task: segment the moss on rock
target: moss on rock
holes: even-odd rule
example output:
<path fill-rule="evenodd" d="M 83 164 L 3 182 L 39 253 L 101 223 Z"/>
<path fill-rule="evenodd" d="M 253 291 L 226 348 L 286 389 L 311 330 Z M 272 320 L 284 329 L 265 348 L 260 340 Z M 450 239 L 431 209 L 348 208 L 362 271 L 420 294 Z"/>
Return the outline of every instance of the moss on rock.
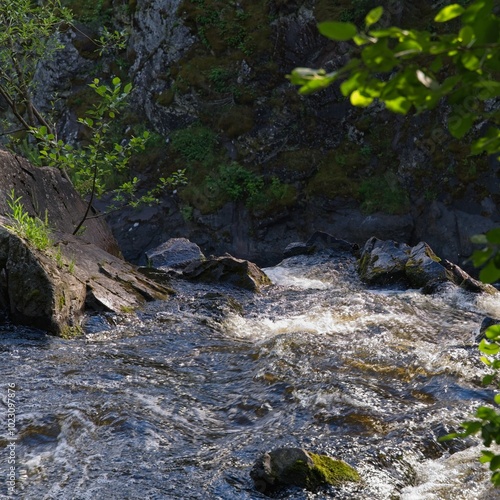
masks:
<path fill-rule="evenodd" d="M 345 482 L 361 480 L 358 472 L 352 467 L 343 461 L 334 459 L 325 455 L 319 455 L 300 448 L 279 448 L 263 455 L 255 464 L 250 474 L 254 482 L 256 489 L 264 493 L 271 493 L 287 486 L 297 486 L 313 491 L 327 485 L 337 486 Z"/>

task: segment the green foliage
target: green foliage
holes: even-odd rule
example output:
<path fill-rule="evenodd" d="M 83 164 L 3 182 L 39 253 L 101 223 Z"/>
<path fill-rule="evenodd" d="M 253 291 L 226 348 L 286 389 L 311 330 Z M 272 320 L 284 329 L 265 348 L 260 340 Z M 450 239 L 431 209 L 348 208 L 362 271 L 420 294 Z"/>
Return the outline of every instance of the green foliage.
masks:
<path fill-rule="evenodd" d="M 481 267 L 480 275 L 479 276 L 482 281 L 488 283 L 493 283 L 500 280 L 500 228 L 495 228 L 482 235 L 477 235 L 472 238 L 472 242 L 482 246 L 483 248 L 476 250 L 472 256 L 472 261 L 475 267 Z"/>
<path fill-rule="evenodd" d="M 464 7 L 457 3 L 443 8 L 435 17 L 436 24 L 456 19 L 461 20 L 461 26 L 456 33 L 439 34 L 423 30 L 406 30 L 396 27 L 373 28 L 382 17 L 383 9 L 378 7 L 370 11 L 365 18 L 365 30 L 359 30 L 353 23 L 328 21 L 318 24 L 320 33 L 333 40 L 352 40 L 357 47 L 357 54 L 342 68 L 329 73 L 321 69 L 296 68 L 289 77 L 293 84 L 300 85 L 300 93 L 307 94 L 318 91 L 339 81 L 341 91 L 354 106 L 367 107 L 375 100 L 383 102 L 388 110 L 405 115 L 412 109 L 418 112 L 434 108 L 446 96 L 451 108 L 448 120 L 449 131 L 456 138 L 463 138 L 480 119 L 490 122 L 490 127 L 484 136 L 474 142 L 472 146 L 472 154 L 484 153 L 495 154 L 500 150 L 500 112 L 483 105 L 484 101 L 500 96 L 500 84 L 497 77 L 500 70 L 500 18 L 493 14 L 493 0 L 476 0 Z"/>
<path fill-rule="evenodd" d="M 237 163 L 234 162 L 227 165 L 223 165 L 219 168 L 218 177 L 213 181 L 218 184 L 222 191 L 228 195 L 231 200 L 243 200 L 249 207 L 263 201 L 265 181 L 263 177 L 258 175 L 243 167 Z"/>
<path fill-rule="evenodd" d="M 216 142 L 216 136 L 213 131 L 200 125 L 196 125 L 188 128 L 177 130 L 172 134 L 171 141 L 171 146 L 173 150 L 177 152 L 185 159 L 188 164 L 198 162 L 206 166 L 210 165 L 214 160 L 214 153 Z"/>
<path fill-rule="evenodd" d="M 104 0 L 62 0 L 63 5 L 70 9 L 72 11 L 75 18 L 83 24 L 100 27 L 111 20 L 112 11 L 111 2 Z"/>
<path fill-rule="evenodd" d="M 286 205 L 292 200 L 294 200 L 296 195 L 295 190 L 289 185 L 283 183 L 276 177 L 268 179 L 247 169 L 235 162 L 222 165 L 219 168 L 217 176 L 213 176 L 209 179 L 209 183 L 217 186 L 217 190 L 222 194 L 235 201 L 243 201 L 247 207 L 255 209 L 265 209 L 277 202 Z"/>
<path fill-rule="evenodd" d="M 475 417 L 477 420 L 466 421 L 460 424 L 464 431 L 450 434 L 441 438 L 441 441 L 458 438 L 462 438 L 476 434 L 480 434 L 484 445 L 489 448 L 493 443 L 500 444 L 500 414 L 494 408 L 482 406 L 476 410 Z M 500 368 L 500 359 L 497 358 L 500 351 L 500 325 L 493 325 L 488 328 L 485 333 L 485 339 L 481 340 L 479 346 L 479 350 L 483 355 L 480 360 L 494 371 L 483 378 L 483 385 L 489 385 L 493 383 L 498 387 L 500 383 L 498 372 Z M 496 454 L 489 450 L 483 450 L 482 455 L 479 460 L 483 463 L 488 463 L 489 467 L 492 472 L 491 479 L 492 483 L 496 486 L 500 486 L 500 455 Z M 500 394 L 495 394 L 494 401 L 497 405 L 500 404 Z"/>
<path fill-rule="evenodd" d="M 132 88 L 131 83 L 123 86 L 119 78 L 115 77 L 110 86 L 104 85 L 97 78 L 88 86 L 96 92 L 100 99 L 91 109 L 86 111 L 86 117 L 77 119 L 90 137 L 88 144 L 82 147 L 76 147 L 59 139 L 44 126 L 32 129 L 32 133 L 39 143 L 40 153 L 40 158 L 45 165 L 61 168 L 68 172 L 77 190 L 84 196 L 95 193 L 98 197 L 111 188 L 115 187 L 120 193 L 128 193 L 131 197 L 138 182 L 136 178 L 125 182 L 117 187 L 108 185 L 109 179 L 115 177 L 115 173 L 123 173 L 127 171 L 131 155 L 145 148 L 145 144 L 149 137 L 149 132 L 145 131 L 140 137 L 133 137 L 125 144 L 113 142 L 109 140 L 111 125 L 117 116 Z"/>
<path fill-rule="evenodd" d="M 7 203 L 11 211 L 12 225 L 6 227 L 21 237 L 25 239 L 37 249 L 42 251 L 48 248 L 52 243 L 50 236 L 49 226 L 46 214 L 44 221 L 36 217 L 30 216 L 21 202 L 22 197 L 16 197 L 14 189 L 12 189 L 7 200 Z"/>
<path fill-rule="evenodd" d="M 170 176 L 160 178 L 156 186 L 141 196 L 137 196 L 139 181 L 138 177 L 131 177 L 129 165 L 133 155 L 144 150 L 150 136 L 149 131 L 144 131 L 138 136 L 133 136 L 126 141 L 117 142 L 113 140 L 113 124 L 117 117 L 132 89 L 131 83 L 123 85 L 119 78 L 115 76 L 110 86 L 102 84 L 97 78 L 88 86 L 99 96 L 98 102 L 86 112 L 86 116 L 78 119 L 89 137 L 87 144 L 76 147 L 59 139 L 44 126 L 30 129 L 39 144 L 40 158 L 44 164 L 62 169 L 67 172 L 80 194 L 89 197 L 89 208 L 94 196 L 101 196 L 106 192 L 111 192 L 115 202 L 135 206 L 145 203 L 154 203 L 165 189 L 174 189 L 186 182 L 185 170 L 179 170 Z M 76 234 L 89 213 L 88 209 L 81 222 L 75 229 Z"/>
<path fill-rule="evenodd" d="M 0 96 L 8 106 L 16 119 L 21 125 L 25 129 L 42 124 L 47 125 L 46 121 L 33 102 L 34 76 L 39 60 L 50 58 L 61 46 L 56 35 L 64 24 L 71 21 L 71 14 L 69 10 L 62 7 L 59 0 L 48 0 L 40 3 L 29 0 L 2 0 L 0 11 L 0 79 Z"/>

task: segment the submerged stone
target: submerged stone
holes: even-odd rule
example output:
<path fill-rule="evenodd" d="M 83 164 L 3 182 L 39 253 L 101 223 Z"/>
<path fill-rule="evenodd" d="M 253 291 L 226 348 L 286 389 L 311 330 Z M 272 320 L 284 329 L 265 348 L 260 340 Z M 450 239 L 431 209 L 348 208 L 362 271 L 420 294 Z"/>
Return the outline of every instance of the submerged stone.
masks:
<path fill-rule="evenodd" d="M 334 459 L 325 455 L 319 455 L 300 448 L 280 448 L 264 454 L 257 461 L 249 474 L 253 480 L 255 488 L 262 493 L 271 493 L 288 486 L 296 486 L 314 491 L 323 486 L 330 485 L 338 485 L 344 482 L 360 480 L 358 472 L 352 467 L 343 461 Z"/>

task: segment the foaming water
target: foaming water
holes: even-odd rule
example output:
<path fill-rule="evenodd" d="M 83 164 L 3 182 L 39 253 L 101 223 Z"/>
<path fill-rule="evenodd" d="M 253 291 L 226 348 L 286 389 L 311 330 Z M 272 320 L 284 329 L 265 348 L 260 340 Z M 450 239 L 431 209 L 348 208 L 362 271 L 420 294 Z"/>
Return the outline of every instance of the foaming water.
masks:
<path fill-rule="evenodd" d="M 437 438 L 453 430 L 480 405 L 491 400 L 492 394 L 479 382 L 485 372 L 473 342 L 485 313 L 492 314 L 500 308 L 497 297 L 476 296 L 451 288 L 431 297 L 416 291 L 367 289 L 357 279 L 352 258 L 296 257 L 266 271 L 276 284 L 260 295 L 228 288 L 176 282 L 177 295 L 169 301 L 151 304 L 137 318 L 115 325 L 111 318 L 92 319 L 85 337 L 69 341 L 48 337 L 37 332 L 2 326 L 0 367 L 4 382 L 16 385 L 18 493 L 20 498 L 46 499 L 129 498 L 168 499 L 252 499 L 265 498 L 254 490 L 248 472 L 259 454 L 281 446 L 300 446 L 346 460 L 360 471 L 364 481 L 314 493 L 291 488 L 277 497 L 296 499 L 454 499 L 498 498 L 488 483 L 488 469 L 476 461 L 480 449 L 476 441 L 440 443 Z M 0 445 L 6 452 L 6 430 L 0 430 Z M 7 493 L 2 483 L 0 494 Z"/>

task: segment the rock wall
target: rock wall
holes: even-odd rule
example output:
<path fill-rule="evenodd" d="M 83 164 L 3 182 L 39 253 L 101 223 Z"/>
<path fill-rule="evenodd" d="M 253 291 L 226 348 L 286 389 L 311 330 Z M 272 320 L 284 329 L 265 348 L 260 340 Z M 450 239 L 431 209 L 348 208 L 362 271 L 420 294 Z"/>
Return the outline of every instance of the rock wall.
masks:
<path fill-rule="evenodd" d="M 185 167 L 189 184 L 173 193 L 166 191 L 158 206 L 115 213 L 108 221 L 127 259 L 143 263 L 145 252 L 172 237 L 186 237 L 199 244 L 205 254 L 226 252 L 263 264 L 275 263 L 288 243 L 307 239 L 316 229 L 361 244 L 372 236 L 414 244 L 426 240 L 439 256 L 462 265 L 471 252 L 470 236 L 500 224 L 499 163 L 484 157 L 469 157 L 467 140 L 455 141 L 446 131 L 447 107 L 412 117 L 394 116 L 376 103 L 365 110 L 353 109 L 337 89 L 331 88 L 313 96 L 300 96 L 285 76 L 297 65 L 335 69 L 346 62 L 351 48 L 348 43 L 333 43 L 318 34 L 317 21 L 346 17 L 359 24 L 373 3 L 317 0 L 282 1 L 244 0 L 235 4 L 213 0 L 190 2 L 179 0 L 140 0 L 130 3 L 126 16 L 116 5 L 112 24 L 131 33 L 124 52 L 98 57 L 79 32 L 65 33 L 66 50 L 39 68 L 39 105 L 48 104 L 47 90 L 56 87 L 61 91 L 59 135 L 74 142 L 81 136 L 75 117 L 81 116 L 86 86 L 94 76 L 106 80 L 115 75 L 133 82 L 132 108 L 123 114 L 122 132 L 125 139 L 135 129 L 148 128 L 157 134 L 156 142 L 133 164 L 145 187 L 155 178 Z M 245 195 L 232 199 L 224 185 L 215 186 L 207 180 L 220 178 L 220 168 L 236 166 L 264 179 L 266 206 L 251 205 Z M 417 8 L 410 2 L 381 1 L 387 12 L 382 22 L 423 28 L 432 20 L 433 4 L 424 0 Z M 198 153 L 196 161 L 175 147 L 175 131 L 189 131 L 192 124 L 214 133 L 214 147 Z M 288 191 L 280 198 L 267 189 L 275 177 Z"/>

